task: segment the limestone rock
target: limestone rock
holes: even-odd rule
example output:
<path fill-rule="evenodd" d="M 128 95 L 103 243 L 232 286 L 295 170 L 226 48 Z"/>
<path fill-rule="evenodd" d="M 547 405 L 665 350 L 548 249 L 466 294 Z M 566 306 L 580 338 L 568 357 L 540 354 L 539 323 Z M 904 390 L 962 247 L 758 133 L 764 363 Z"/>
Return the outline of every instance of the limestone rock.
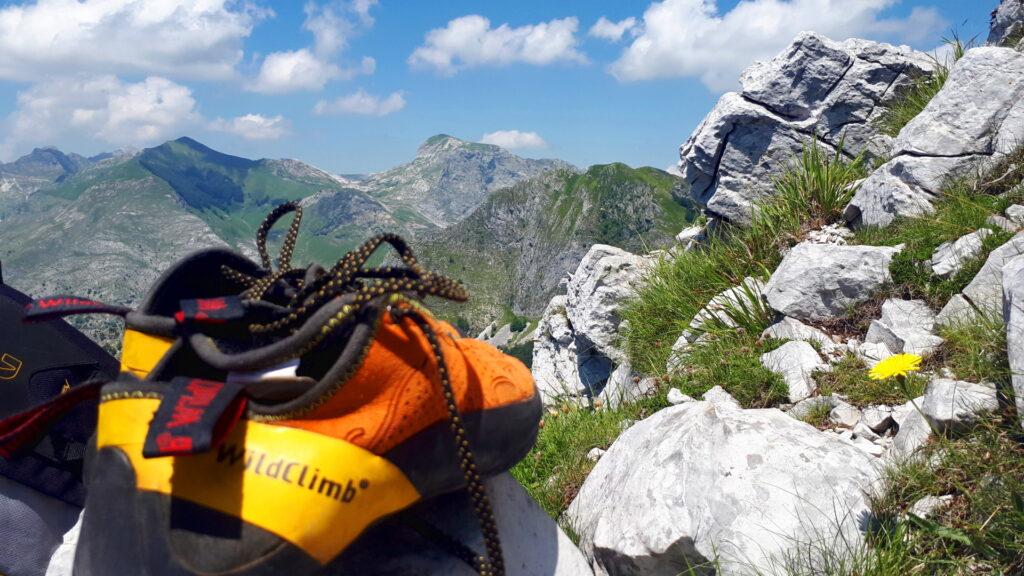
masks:
<path fill-rule="evenodd" d="M 702 395 L 703 400 L 712 404 L 720 409 L 727 410 L 737 410 L 741 409 L 740 404 L 725 390 L 721 386 L 716 385 Z"/>
<path fill-rule="evenodd" d="M 888 454 L 889 458 L 898 459 L 909 457 L 923 446 L 932 435 L 931 427 L 922 412 L 923 396 L 908 402 L 900 408 L 900 417 L 896 420 L 899 428 Z"/>
<path fill-rule="evenodd" d="M 936 322 L 936 316 L 922 300 L 887 299 L 883 304 L 881 318 L 871 322 L 865 341 L 869 343 L 884 343 L 893 354 L 906 353 L 925 356 L 931 354 L 943 343 L 943 339 L 933 333 Z"/>
<path fill-rule="evenodd" d="M 815 135 L 826 149 L 834 149 L 842 138 L 847 151 L 855 154 L 872 148 L 874 121 L 891 101 L 917 77 L 931 72 L 935 65 L 926 55 L 906 48 L 861 40 L 833 41 L 812 32 L 804 32 L 771 61 L 755 63 L 741 75 L 742 91 L 725 94 L 680 149 L 681 169 L 695 199 L 706 205 L 709 213 L 737 223 L 748 222 L 755 203 L 774 192 L 773 179 Z"/>
<path fill-rule="evenodd" d="M 761 334 L 761 338 L 772 338 L 786 340 L 797 340 L 816 343 L 823 354 L 830 355 L 838 351 L 841 347 L 820 329 L 807 325 L 794 318 L 784 317 L 783 319 L 765 329 Z"/>
<path fill-rule="evenodd" d="M 598 447 L 594 447 L 587 453 L 586 458 L 593 462 L 597 462 L 605 453 L 607 451 Z"/>
<path fill-rule="evenodd" d="M 1020 227 L 1016 222 L 1002 216 L 995 214 L 991 214 L 986 220 L 986 225 L 995 228 L 999 228 L 1012 234 L 1019 231 Z"/>
<path fill-rule="evenodd" d="M 895 421 L 893 420 L 891 407 L 883 405 L 877 406 L 868 406 L 862 412 L 861 422 L 877 434 L 882 434 L 890 428 L 895 425 Z"/>
<path fill-rule="evenodd" d="M 860 186 L 844 214 L 846 220 L 856 225 L 885 226 L 897 216 L 918 216 L 932 212 L 931 200 L 941 193 L 942 184 L 949 178 L 969 174 L 977 168 L 1006 154 L 1024 138 L 1024 55 L 1008 48 L 982 47 L 969 50 L 953 67 L 942 89 L 928 104 L 923 111 L 903 128 L 893 144 L 890 160 L 873 172 Z"/>
<path fill-rule="evenodd" d="M 849 238 L 853 237 L 853 232 L 842 223 L 836 223 L 823 226 L 820 230 L 813 230 L 808 233 L 806 239 L 809 242 L 819 244 L 825 244 L 846 245 Z"/>
<path fill-rule="evenodd" d="M 683 335 L 689 343 L 694 343 L 710 324 L 716 324 L 731 328 L 737 326 L 733 317 L 734 311 L 755 310 L 764 307 L 764 295 L 765 285 L 762 280 L 748 276 L 738 285 L 725 290 L 713 297 L 705 307 L 698 312 Z"/>
<path fill-rule="evenodd" d="M 678 405 L 696 401 L 695 399 L 683 393 L 677 388 L 671 388 L 667 394 L 667 401 L 672 405 Z"/>
<path fill-rule="evenodd" d="M 975 422 L 980 415 L 998 409 L 998 403 L 995 387 L 988 384 L 981 384 L 944 378 L 936 378 L 928 384 L 921 410 L 931 423 L 939 430 L 953 430 L 962 429 Z"/>
<path fill-rule="evenodd" d="M 944 243 L 936 248 L 929 262 L 934 274 L 942 278 L 948 278 L 959 272 L 968 261 L 978 257 L 982 251 L 982 241 L 991 234 L 991 230 L 983 228 L 961 237 L 954 241 Z"/>
<path fill-rule="evenodd" d="M 875 290 L 891 279 L 889 265 L 894 255 L 900 251 L 898 247 L 846 246 L 818 245 L 805 242 L 797 245 L 787 254 L 771 277 L 766 288 L 766 298 L 772 308 L 788 316 L 807 321 L 821 321 L 843 316 L 851 307 L 867 300 Z"/>
<path fill-rule="evenodd" d="M 619 313 L 620 306 L 639 288 L 651 264 L 649 260 L 612 246 L 598 244 L 591 247 L 569 280 L 567 287 L 566 309 L 568 318 L 578 339 L 584 339 L 600 353 L 616 362 L 624 361 L 626 357 L 618 346 L 620 318 Z"/>
<path fill-rule="evenodd" d="M 614 409 L 625 403 L 633 402 L 654 392 L 658 383 L 652 378 L 643 378 L 634 372 L 628 362 L 624 362 L 615 368 L 609 377 L 607 383 L 598 395 L 609 409 Z"/>
<path fill-rule="evenodd" d="M 932 516 L 935 512 L 948 505 L 952 502 L 953 495 L 944 495 L 942 496 L 926 496 L 913 503 L 908 510 L 908 512 L 922 518 L 927 518 Z"/>
<path fill-rule="evenodd" d="M 856 357 L 863 361 L 868 368 L 872 368 L 882 360 L 893 355 L 887 344 L 880 342 L 877 343 L 865 342 L 859 344 L 854 353 Z"/>
<path fill-rule="evenodd" d="M 1024 253 L 1024 232 L 1017 234 L 1006 243 L 991 252 L 982 268 L 975 277 L 962 291 L 963 296 L 977 309 L 984 312 L 998 313 L 1002 307 L 1002 271 L 1005 264 L 1016 256 Z"/>
<path fill-rule="evenodd" d="M 1024 2 L 1020 0 L 1002 0 L 996 9 L 992 12 L 990 22 L 990 32 L 987 40 L 990 45 L 1003 45 L 1010 37 L 1019 36 L 1024 28 Z"/>
<path fill-rule="evenodd" d="M 761 355 L 760 359 L 761 363 L 766 369 L 781 375 L 788 388 L 788 398 L 790 402 L 795 403 L 805 399 L 812 395 L 816 391 L 817 386 L 812 376 L 814 371 L 827 366 L 811 345 L 803 341 L 791 341 L 770 352 Z"/>
<path fill-rule="evenodd" d="M 830 410 L 838 404 L 839 399 L 834 396 L 831 395 L 827 396 L 814 396 L 795 403 L 786 413 L 790 416 L 798 420 L 804 420 L 811 412 L 819 407 L 826 407 Z"/>
<path fill-rule="evenodd" d="M 506 473 L 486 481 L 486 488 L 493 506 L 498 531 L 500 535 L 507 574 L 525 576 L 592 576 L 592 571 L 585 557 L 557 525 L 533 500 L 511 475 Z M 417 576 L 425 574 L 441 574 L 457 576 L 478 574 L 470 566 L 433 542 L 427 540 L 400 523 L 385 520 L 371 529 L 323 571 L 326 576 L 356 574 L 371 576 Z M 463 492 L 455 492 L 418 505 L 414 512 L 450 536 L 476 550 L 483 550 L 483 542 L 468 496 Z"/>
<path fill-rule="evenodd" d="M 580 381 L 576 344 L 572 327 L 567 317 L 565 309 L 566 296 L 557 296 L 552 299 L 540 320 L 535 338 L 531 371 L 536 385 L 545 403 L 550 404 L 563 397 L 580 395 L 583 391 Z"/>
<path fill-rule="evenodd" d="M 1015 224 L 1019 226 L 1024 226 L 1024 205 L 1015 204 L 1008 207 L 1004 212 L 1006 217 Z"/>
<path fill-rule="evenodd" d="M 751 565 L 768 570 L 784 555 L 809 539 L 839 555 L 859 548 L 870 511 L 864 491 L 879 479 L 877 460 L 855 447 L 793 419 L 776 409 L 739 410 L 725 408 L 706 401 L 666 408 L 625 431 L 600 460 L 567 510 L 568 521 L 578 530 L 581 548 L 594 564 L 598 573 L 613 575 L 634 574 L 673 575 L 718 556 L 723 576 L 746 574 Z"/>
<path fill-rule="evenodd" d="M 829 415 L 829 420 L 835 424 L 848 428 L 852 428 L 861 420 L 861 413 L 859 409 L 845 402 L 839 402 L 831 411 Z"/>
<path fill-rule="evenodd" d="M 977 315 L 977 312 L 967 299 L 960 294 L 955 294 L 950 299 L 940 312 L 936 315 L 936 324 L 939 326 L 954 326 L 969 321 Z"/>
<path fill-rule="evenodd" d="M 1010 260 L 1004 267 L 1002 278 L 1003 290 L 1003 304 L 1002 313 L 1007 329 L 1007 344 L 1009 365 L 1011 370 L 1011 380 L 1018 414 L 1024 427 L 1024 256 L 1019 256 Z"/>

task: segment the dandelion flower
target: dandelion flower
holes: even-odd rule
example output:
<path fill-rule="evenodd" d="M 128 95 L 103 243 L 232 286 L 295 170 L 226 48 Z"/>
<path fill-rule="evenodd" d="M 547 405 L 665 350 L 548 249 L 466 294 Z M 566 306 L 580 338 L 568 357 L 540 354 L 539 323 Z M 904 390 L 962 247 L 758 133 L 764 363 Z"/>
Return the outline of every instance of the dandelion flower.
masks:
<path fill-rule="evenodd" d="M 876 380 L 882 380 L 898 376 L 905 376 L 907 373 L 917 371 L 922 360 L 921 356 L 914 354 L 895 354 L 881 361 L 873 368 L 869 371 L 869 378 Z"/>

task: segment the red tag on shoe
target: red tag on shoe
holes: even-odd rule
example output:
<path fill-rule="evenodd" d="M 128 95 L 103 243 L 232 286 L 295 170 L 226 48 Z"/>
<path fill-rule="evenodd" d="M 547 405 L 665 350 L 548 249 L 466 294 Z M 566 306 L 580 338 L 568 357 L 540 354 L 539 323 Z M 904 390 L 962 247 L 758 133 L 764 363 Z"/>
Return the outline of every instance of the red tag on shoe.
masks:
<path fill-rule="evenodd" d="M 49 429 L 58 419 L 83 402 L 98 398 L 103 382 L 95 381 L 70 388 L 64 393 L 31 409 L 0 420 L 0 457 L 9 458 L 24 447 L 30 445 Z"/>
<path fill-rule="evenodd" d="M 181 311 L 175 314 L 175 318 L 179 323 L 196 322 L 216 324 L 240 318 L 244 315 L 245 311 L 240 298 L 236 296 L 201 299 L 185 300 L 180 301 Z"/>
<path fill-rule="evenodd" d="M 123 316 L 129 312 L 129 308 L 105 303 L 91 299 L 73 296 L 59 295 L 36 299 L 25 305 L 24 321 L 41 321 L 78 314 L 109 314 Z"/>
<path fill-rule="evenodd" d="M 216 445 L 233 427 L 244 413 L 245 399 L 241 394 L 244 388 L 239 384 L 181 377 L 177 377 L 169 383 L 149 428 L 143 449 L 143 456 L 147 458 L 175 455 L 193 454 L 207 451 Z"/>

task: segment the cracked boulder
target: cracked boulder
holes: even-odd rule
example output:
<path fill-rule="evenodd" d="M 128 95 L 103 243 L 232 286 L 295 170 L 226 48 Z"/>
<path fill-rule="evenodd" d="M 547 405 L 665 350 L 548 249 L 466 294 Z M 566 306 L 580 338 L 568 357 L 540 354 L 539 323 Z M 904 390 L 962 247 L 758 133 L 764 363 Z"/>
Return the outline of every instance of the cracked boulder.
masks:
<path fill-rule="evenodd" d="M 771 572 L 783 555 L 795 553 L 801 542 L 815 541 L 814 551 L 842 556 L 859 550 L 870 513 L 865 492 L 880 478 L 877 460 L 863 451 L 775 409 L 743 410 L 728 402 L 697 401 L 666 408 L 626 430 L 599 460 L 567 511 L 567 519 L 580 536 L 580 547 L 600 575 L 674 575 L 687 572 L 688 566 L 704 566 L 717 557 L 719 575 L 747 574 L 751 566 Z"/>
<path fill-rule="evenodd" d="M 1003 294 L 1004 298 L 1002 311 L 1007 331 L 1007 346 L 1012 386 L 1018 415 L 1024 427 L 1024 256 L 1018 256 L 1009 261 L 1003 269 L 1002 280 Z"/>
<path fill-rule="evenodd" d="M 635 294 L 650 268 L 651 263 L 649 259 L 612 246 L 597 244 L 590 248 L 567 283 L 566 306 L 567 316 L 578 338 L 584 338 L 599 353 L 618 363 L 626 360 L 625 354 L 619 347 L 621 318 L 619 312 L 624 302 Z"/>
<path fill-rule="evenodd" d="M 927 419 L 939 430 L 960 430 L 975 422 L 982 414 L 996 410 L 999 406 L 995 387 L 991 384 L 962 381 L 944 378 L 937 378 L 928 383 L 921 409 Z"/>
<path fill-rule="evenodd" d="M 887 152 L 872 140 L 877 136 L 873 124 L 886 104 L 890 102 L 917 77 L 931 72 L 935 65 L 925 54 L 903 47 L 855 39 L 839 43 L 812 32 L 803 32 L 773 60 L 755 63 L 740 76 L 742 90 L 725 94 L 680 149 L 680 168 L 696 200 L 706 206 L 708 213 L 736 223 L 749 222 L 752 208 L 761 198 L 774 192 L 773 179 L 815 136 L 826 149 L 834 150 L 843 137 L 846 151 L 854 154 L 866 151 Z"/>
<path fill-rule="evenodd" d="M 979 313 L 998 316 L 1004 305 L 1003 269 L 1009 262 L 1024 253 L 1024 232 L 1020 232 L 990 253 L 981 269 L 959 295 L 954 295 L 939 313 L 937 319 L 939 325 L 950 325 L 968 322 L 977 317 Z"/>
<path fill-rule="evenodd" d="M 892 354 L 906 353 L 927 356 L 937 350 L 944 340 L 940 337 L 934 334 L 936 323 L 936 314 L 921 300 L 888 299 L 883 303 L 881 317 L 877 320 L 872 320 L 864 342 L 874 344 L 884 344 Z"/>
<path fill-rule="evenodd" d="M 854 306 L 869 299 L 872 293 L 891 279 L 889 266 L 892 259 L 902 248 L 895 247 L 847 246 L 826 245 L 804 242 L 792 248 L 772 275 L 766 287 L 766 297 L 769 304 L 776 311 L 799 320 L 815 322 L 829 320 L 843 316 Z"/>
<path fill-rule="evenodd" d="M 892 147 L 890 160 L 876 170 L 862 182 L 844 213 L 846 221 L 858 226 L 885 226 L 898 216 L 919 216 L 933 212 L 932 202 L 942 193 L 942 186 L 950 178 L 966 176 L 1000 158 L 1024 140 L 1024 54 L 1008 48 L 982 47 L 969 50 L 953 67 L 942 89 L 921 112 L 901 130 Z"/>
<path fill-rule="evenodd" d="M 805 324 L 793 318 L 784 317 L 779 321 L 767 328 L 761 333 L 761 338 L 771 338 L 783 340 L 812 342 L 817 344 L 822 353 L 831 359 L 841 357 L 845 348 L 836 343 L 829 335 L 819 329 Z"/>

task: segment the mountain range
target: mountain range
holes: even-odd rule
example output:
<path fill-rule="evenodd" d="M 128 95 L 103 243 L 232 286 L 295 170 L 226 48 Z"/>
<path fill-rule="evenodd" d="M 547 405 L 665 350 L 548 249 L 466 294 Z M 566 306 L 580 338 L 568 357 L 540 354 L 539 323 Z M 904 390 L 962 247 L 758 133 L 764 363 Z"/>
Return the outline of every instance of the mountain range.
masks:
<path fill-rule="evenodd" d="M 464 281 L 474 297 L 468 306 L 441 309 L 468 329 L 478 329 L 502 312 L 537 317 L 563 275 L 574 268 L 585 249 L 597 241 L 629 248 L 665 246 L 696 215 L 679 178 L 652 168 L 633 169 L 621 164 L 594 166 L 582 172 L 564 161 L 525 159 L 497 146 L 466 142 L 445 134 L 426 139 L 411 161 L 377 174 L 338 176 L 293 159 L 250 159 L 224 154 L 185 136 L 142 151 L 122 151 L 87 157 L 44 147 L 0 167 L 0 257 L 7 282 L 33 295 L 71 293 L 129 305 L 135 303 L 162 269 L 185 254 L 205 246 L 226 245 L 255 256 L 253 238 L 262 219 L 278 203 L 298 199 L 304 206 L 303 230 L 297 245 L 295 263 L 331 263 L 374 233 L 391 230 L 410 239 L 428 265 Z M 110 348 L 118 339 L 116 324 L 90 319 L 82 327 Z"/>

